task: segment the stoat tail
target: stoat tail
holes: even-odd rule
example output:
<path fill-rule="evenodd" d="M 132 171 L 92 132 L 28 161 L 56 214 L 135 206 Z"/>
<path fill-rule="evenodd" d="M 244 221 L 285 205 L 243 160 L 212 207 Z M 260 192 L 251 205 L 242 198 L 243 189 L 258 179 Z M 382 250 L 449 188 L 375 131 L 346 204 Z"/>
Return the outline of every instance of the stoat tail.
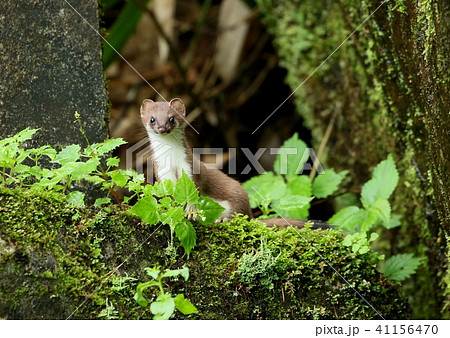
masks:
<path fill-rule="evenodd" d="M 283 228 L 291 226 L 294 227 L 299 228 L 303 228 L 307 222 L 309 222 L 313 223 L 311 227 L 313 229 L 328 229 L 333 228 L 328 224 L 326 223 L 321 221 L 311 220 L 299 220 L 287 218 L 273 218 L 269 219 L 257 219 L 260 221 L 266 224 L 267 226 L 272 227 L 276 226 L 277 227 Z"/>

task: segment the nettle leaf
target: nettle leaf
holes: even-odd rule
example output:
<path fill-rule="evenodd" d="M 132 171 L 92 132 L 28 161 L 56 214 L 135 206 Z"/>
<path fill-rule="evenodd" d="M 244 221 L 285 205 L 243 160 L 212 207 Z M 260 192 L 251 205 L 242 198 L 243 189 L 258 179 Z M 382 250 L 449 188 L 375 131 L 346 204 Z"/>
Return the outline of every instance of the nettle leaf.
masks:
<path fill-rule="evenodd" d="M 342 181 L 348 173 L 347 169 L 338 173 L 337 173 L 332 169 L 328 169 L 324 173 L 317 175 L 313 182 L 312 187 L 312 193 L 318 198 L 325 198 L 335 193 Z"/>
<path fill-rule="evenodd" d="M 276 175 L 271 172 L 269 172 L 264 174 L 254 177 L 247 181 L 242 184 L 242 185 L 247 192 L 249 196 L 250 203 L 252 208 L 255 208 L 265 204 L 270 203 L 274 200 L 278 199 L 285 195 L 286 185 L 282 176 Z"/>
<path fill-rule="evenodd" d="M 14 141 L 21 143 L 27 140 L 30 140 L 33 136 L 39 129 L 32 129 L 26 128 L 11 138 L 9 139 L 14 139 Z"/>
<path fill-rule="evenodd" d="M 402 215 L 394 214 L 392 214 L 390 218 L 389 224 L 387 225 L 383 225 L 386 227 L 384 228 L 391 229 L 397 227 L 401 225 L 400 219 L 402 218 Z"/>
<path fill-rule="evenodd" d="M 120 159 L 116 157 L 111 157 L 106 160 L 106 163 L 108 167 L 118 167 L 120 162 Z"/>
<path fill-rule="evenodd" d="M 198 197 L 199 195 L 196 187 L 194 183 L 184 171 L 183 171 L 182 175 L 178 181 L 175 185 L 175 190 L 174 188 L 173 196 L 175 200 L 178 204 L 186 204 L 184 203 L 194 204 L 198 202 Z"/>
<path fill-rule="evenodd" d="M 186 315 L 195 313 L 199 313 L 197 309 L 189 300 L 185 299 L 183 294 L 178 294 L 174 299 L 175 306 L 182 314 Z"/>
<path fill-rule="evenodd" d="M 282 217 L 292 218 L 299 219 L 307 219 L 309 215 L 310 201 L 314 198 L 308 197 L 293 195 L 284 196 L 278 200 L 272 203 L 273 209 L 280 213 Z"/>
<path fill-rule="evenodd" d="M 304 175 L 297 175 L 288 178 L 287 189 L 286 191 L 290 193 L 292 195 L 296 195 L 300 196 L 311 197 L 312 186 L 311 185 L 311 181 L 308 176 Z"/>
<path fill-rule="evenodd" d="M 153 186 L 151 185 L 146 185 L 144 188 L 144 194 L 149 195 L 154 195 L 158 197 L 171 196 L 173 195 L 175 187 L 175 184 L 170 180 L 166 180 L 162 182 L 155 182 Z"/>
<path fill-rule="evenodd" d="M 399 176 L 394 162 L 391 155 L 388 159 L 381 162 L 376 166 L 372 174 L 372 179 L 365 183 L 362 189 L 361 196 L 363 205 L 367 208 L 371 206 L 375 201 L 379 199 L 383 199 L 387 200 L 391 195 L 395 189 L 397 185 Z"/>
<path fill-rule="evenodd" d="M 77 191 L 73 191 L 66 196 L 67 201 L 73 204 L 78 206 L 83 207 L 85 206 L 85 202 L 84 201 L 85 195 L 83 192 Z"/>
<path fill-rule="evenodd" d="M 382 269 L 382 273 L 388 278 L 392 280 L 398 281 L 402 281 L 406 279 L 415 273 L 421 262 L 424 258 L 420 257 L 416 257 L 412 254 L 398 254 L 393 256 L 386 260 Z"/>
<path fill-rule="evenodd" d="M 199 201 L 196 205 L 197 209 L 202 210 L 203 212 L 203 217 L 199 217 L 199 220 L 198 220 L 200 224 L 210 224 L 212 223 L 220 217 L 222 213 L 225 209 L 219 204 L 213 200 L 209 198 L 205 197 L 201 197 Z"/>
<path fill-rule="evenodd" d="M 140 199 L 130 210 L 130 212 L 136 215 L 143 221 L 149 224 L 155 224 L 160 221 L 160 216 L 157 210 L 157 200 L 152 196 L 147 196 Z"/>
<path fill-rule="evenodd" d="M 303 168 L 309 157 L 309 150 L 305 142 L 298 138 L 298 133 L 295 133 L 292 137 L 285 141 L 279 151 L 274 163 L 274 170 L 276 174 L 290 176 L 295 175 L 302 172 Z"/>
<path fill-rule="evenodd" d="M 188 256 L 195 245 L 196 243 L 196 233 L 194 228 L 190 222 L 184 219 L 183 220 L 177 223 L 174 230 L 177 237 L 180 241 Z"/>
<path fill-rule="evenodd" d="M 166 293 L 167 294 L 160 294 L 157 298 L 150 306 L 150 310 L 154 316 L 153 320 L 166 320 L 170 318 L 174 312 L 175 308 L 175 303 L 174 299 L 171 295 Z"/>
<path fill-rule="evenodd" d="M 73 144 L 66 147 L 61 150 L 56 156 L 53 162 L 57 163 L 63 166 L 64 165 L 68 163 L 77 161 L 81 156 L 80 151 L 81 147 L 77 144 Z"/>

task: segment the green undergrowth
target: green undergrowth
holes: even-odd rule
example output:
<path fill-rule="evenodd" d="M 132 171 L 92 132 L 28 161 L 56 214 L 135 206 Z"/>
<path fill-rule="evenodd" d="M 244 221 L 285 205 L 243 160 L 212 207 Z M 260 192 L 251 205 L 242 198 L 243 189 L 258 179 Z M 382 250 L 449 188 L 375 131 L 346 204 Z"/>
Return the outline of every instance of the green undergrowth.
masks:
<path fill-rule="evenodd" d="M 53 192 L 1 188 L 0 194 L 0 317 L 11 319 L 93 319 L 98 318 L 121 319 L 149 319 L 153 317 L 148 307 L 141 307 L 133 299 L 138 284 L 148 280 L 144 268 L 158 265 L 162 269 L 180 269 L 184 266 L 188 267 L 190 276 L 187 284 L 183 278 L 168 279 L 164 288 L 173 295 L 182 294 L 198 309 L 198 313 L 187 316 L 178 313 L 174 318 L 210 319 L 380 319 L 379 313 L 385 318 L 408 318 L 408 309 L 395 288 L 382 278 L 375 268 L 380 256 L 372 251 L 361 254 L 342 244 L 343 234 L 338 230 L 284 229 L 272 229 L 255 220 L 249 221 L 239 217 L 228 223 L 196 225 L 197 245 L 188 259 L 179 245 L 175 256 L 168 255 L 164 249 L 170 241 L 170 229 L 146 224 L 115 205 L 107 209 L 83 208 L 68 204 L 61 194 Z M 157 295 L 153 289 L 148 289 L 145 298 L 153 302 Z M 371 306 L 356 294 L 355 290 L 365 297 Z"/>

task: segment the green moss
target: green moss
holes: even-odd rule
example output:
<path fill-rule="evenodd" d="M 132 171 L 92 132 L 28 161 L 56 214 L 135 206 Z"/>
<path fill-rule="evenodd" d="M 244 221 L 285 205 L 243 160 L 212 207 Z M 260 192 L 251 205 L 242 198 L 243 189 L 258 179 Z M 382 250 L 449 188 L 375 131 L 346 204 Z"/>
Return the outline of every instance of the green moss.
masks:
<path fill-rule="evenodd" d="M 148 280 L 142 268 L 159 264 L 164 268 L 175 268 L 186 264 L 190 269 L 190 280 L 169 281 L 167 287 L 173 294 L 182 293 L 196 305 L 200 313 L 188 318 L 211 319 L 278 319 L 329 318 L 352 319 L 379 318 L 376 312 L 353 292 L 355 287 L 384 318 L 407 318 L 407 307 L 395 289 L 384 281 L 375 269 L 379 257 L 374 253 L 355 255 L 341 243 L 343 234 L 334 230 L 319 231 L 308 229 L 271 229 L 259 222 L 236 218 L 232 222 L 197 227 L 198 244 L 188 261 L 179 247 L 175 264 L 164 254 L 170 235 L 166 226 L 160 227 L 152 236 L 155 226 L 145 225 L 120 210 L 103 211 L 76 208 L 67 204 L 58 194 L 19 190 L 1 189 L 0 196 L 0 317 L 36 319 L 95 318 L 114 309 L 114 316 L 123 319 L 151 318 L 150 310 L 139 307 L 133 299 L 137 283 Z M 239 262 L 245 255 L 260 249 L 262 238 L 266 241 L 266 247 L 278 256 L 271 272 L 273 287 L 269 289 L 261 284 L 257 276 L 249 283 L 243 283 L 237 271 Z M 346 284 L 334 269 L 338 271 L 351 285 Z"/>

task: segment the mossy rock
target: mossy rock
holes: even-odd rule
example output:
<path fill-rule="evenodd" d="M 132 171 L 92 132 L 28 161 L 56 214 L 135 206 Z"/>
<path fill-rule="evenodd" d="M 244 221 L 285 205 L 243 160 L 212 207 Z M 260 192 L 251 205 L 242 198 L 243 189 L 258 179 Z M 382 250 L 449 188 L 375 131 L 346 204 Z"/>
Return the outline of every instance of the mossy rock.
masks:
<path fill-rule="evenodd" d="M 170 240 L 168 226 L 147 225 L 116 207 L 105 210 L 79 208 L 69 205 L 60 194 L 16 189 L 0 189 L 0 317 L 10 319 L 96 319 L 110 305 L 109 318 L 130 319 L 148 319 L 153 317 L 148 308 L 140 307 L 133 299 L 137 284 L 149 279 L 143 269 L 157 265 L 172 269 L 187 265 L 191 271 L 189 280 L 167 280 L 166 290 L 174 294 L 183 293 L 199 310 L 198 314 L 187 316 L 192 319 L 353 319 L 408 318 L 408 307 L 393 286 L 386 282 L 375 269 L 378 258 L 376 253 L 356 254 L 342 244 L 342 233 L 336 230 L 288 229 L 271 229 L 258 222 L 237 218 L 231 222 L 197 227 L 197 245 L 188 258 L 181 247 L 171 253 L 166 249 Z M 266 256 L 241 262 L 264 249 Z M 148 299 L 154 299 L 153 290 L 149 290 Z M 364 296 L 365 301 L 355 293 L 355 289 Z M 264 257 L 270 257 L 271 265 L 264 261 Z M 177 313 L 175 318 L 185 317 Z"/>

